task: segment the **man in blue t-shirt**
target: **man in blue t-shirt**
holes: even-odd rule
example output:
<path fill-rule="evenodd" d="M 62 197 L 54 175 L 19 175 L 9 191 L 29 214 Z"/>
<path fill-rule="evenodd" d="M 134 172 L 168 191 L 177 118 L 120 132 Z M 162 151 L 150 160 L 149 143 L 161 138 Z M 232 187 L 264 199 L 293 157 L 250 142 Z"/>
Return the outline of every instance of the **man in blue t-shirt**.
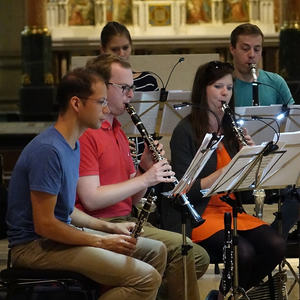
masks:
<path fill-rule="evenodd" d="M 285 80 L 280 75 L 255 68 L 260 64 L 261 60 L 264 36 L 259 27 L 252 24 L 246 23 L 238 26 L 232 31 L 230 39 L 230 51 L 233 57 L 234 71 L 234 101 L 236 107 L 243 106 L 252 106 L 255 99 L 258 100 L 258 104 L 262 106 L 267 106 L 273 104 L 294 104 L 293 98 Z M 292 228 L 298 219 L 300 206 L 298 199 L 299 189 L 286 189 L 280 194 L 285 201 L 282 206 L 282 232 L 284 237 L 287 238 L 289 230 Z M 257 97 L 253 91 L 253 81 L 259 82 Z M 278 221 L 277 218 L 271 225 L 278 230 Z"/>
<path fill-rule="evenodd" d="M 74 271 L 82 274 L 101 284 L 113 287 L 105 293 L 105 299 L 144 299 L 155 300 L 156 296 L 166 264 L 166 249 L 163 243 L 145 238 L 135 239 L 129 235 L 135 224 L 131 222 L 123 223 L 111 223 L 91 217 L 75 208 L 76 189 L 79 173 L 80 150 L 78 140 L 79 136 L 88 128 L 98 129 L 109 110 L 107 103 L 107 90 L 106 86 L 107 78 L 103 78 L 91 70 L 80 68 L 70 72 L 60 82 L 57 93 L 57 102 L 59 106 L 59 114 L 56 123 L 32 140 L 23 150 L 15 166 L 9 186 L 7 219 L 9 246 L 11 250 L 12 262 L 14 266 L 38 269 L 56 269 Z"/>

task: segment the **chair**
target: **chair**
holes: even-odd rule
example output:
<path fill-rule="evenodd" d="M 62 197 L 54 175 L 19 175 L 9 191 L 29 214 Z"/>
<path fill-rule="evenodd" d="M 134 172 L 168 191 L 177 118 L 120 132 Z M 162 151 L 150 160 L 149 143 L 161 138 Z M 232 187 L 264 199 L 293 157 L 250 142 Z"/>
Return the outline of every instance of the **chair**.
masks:
<path fill-rule="evenodd" d="M 10 253 L 9 249 L 7 268 L 0 272 L 0 290 L 5 291 L 6 293 L 6 299 L 11 300 L 37 300 L 41 299 L 45 300 L 74 299 L 96 300 L 98 298 L 99 294 L 100 285 L 92 280 L 78 273 L 72 271 L 58 270 L 43 270 L 24 268 L 16 268 L 11 266 Z"/>

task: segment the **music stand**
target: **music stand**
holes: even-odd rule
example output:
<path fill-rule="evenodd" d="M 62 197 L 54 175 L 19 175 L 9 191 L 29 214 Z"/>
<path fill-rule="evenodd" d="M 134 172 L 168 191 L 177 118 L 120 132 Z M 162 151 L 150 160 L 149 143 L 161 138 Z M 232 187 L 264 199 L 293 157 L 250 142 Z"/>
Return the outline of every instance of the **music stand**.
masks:
<path fill-rule="evenodd" d="M 286 152 L 276 166 L 276 169 L 271 170 L 264 178 L 262 178 L 263 181 L 260 186 L 265 189 L 269 186 L 273 186 L 277 188 L 283 188 L 289 185 L 293 186 L 296 188 L 300 186 L 300 131 L 295 132 L 288 132 L 280 134 L 280 141 L 286 143 L 285 148 Z M 298 283 L 299 293 L 299 300 L 300 298 L 300 239 L 298 236 L 298 255 L 299 259 L 298 266 L 298 276 L 290 264 L 286 259 L 283 261 L 283 265 L 286 264 L 292 273 L 294 277 L 294 281 L 288 292 L 289 295 L 296 283 Z M 284 181 L 284 186 L 282 181 Z"/>
<path fill-rule="evenodd" d="M 265 145 L 253 146 L 252 147 L 246 146 L 241 149 L 233 158 L 216 181 L 211 188 L 203 192 L 204 197 L 207 197 L 217 193 L 222 193 L 226 192 L 226 195 L 222 197 L 222 200 L 232 206 L 233 226 L 233 256 L 234 260 L 233 273 L 233 286 L 225 296 L 227 300 L 232 294 L 234 300 L 239 299 L 240 294 L 244 295 L 249 300 L 246 291 L 239 286 L 238 275 L 238 246 L 237 223 L 237 215 L 240 211 L 236 201 L 232 200 L 228 194 L 239 191 L 255 189 L 259 189 L 260 178 L 262 170 L 271 163 L 276 164 L 285 152 L 284 150 L 274 151 L 273 143 L 271 142 Z M 280 143 L 280 147 L 282 148 L 284 144 Z"/>
<path fill-rule="evenodd" d="M 288 108 L 289 108 L 289 112 L 287 116 L 286 124 L 285 128 L 285 132 L 289 132 L 298 131 L 300 130 L 300 105 L 289 105 Z"/>
<path fill-rule="evenodd" d="M 212 154 L 216 149 L 223 136 L 218 136 L 215 134 L 209 134 L 207 133 L 204 138 L 200 147 L 199 148 L 190 165 L 183 176 L 174 188 L 174 189 L 168 192 L 166 196 L 175 198 L 181 195 L 185 195 L 190 189 L 201 171 L 208 161 Z M 183 242 L 182 247 L 182 251 L 184 270 L 185 299 L 187 300 L 187 273 L 186 264 L 187 266 L 186 258 L 188 252 L 191 246 L 188 245 L 186 239 L 186 231 L 187 213 L 185 208 L 182 204 L 180 207 L 182 230 L 182 236 Z"/>
<path fill-rule="evenodd" d="M 142 121 L 144 125 L 150 133 L 154 133 L 158 136 L 163 135 L 170 135 L 179 121 L 190 113 L 190 109 L 178 111 L 173 108 L 173 104 L 181 103 L 183 101 L 189 101 L 191 96 L 191 91 L 171 90 L 166 92 L 168 97 L 165 100 L 161 98 L 161 91 L 147 92 L 135 92 L 133 98 L 130 103 L 135 109 Z M 128 114 L 124 114 L 118 117 L 118 118 L 122 125 L 124 132 L 129 135 L 138 135 L 138 131 L 132 123 L 130 116 Z"/>
<path fill-rule="evenodd" d="M 277 121 L 275 116 L 281 112 L 282 105 L 273 105 L 269 106 L 255 106 L 235 107 L 235 112 L 238 116 L 237 120 L 239 119 L 243 119 L 245 124 L 241 125 L 247 129 L 248 133 L 256 144 L 260 144 L 263 142 L 268 142 L 273 140 L 274 132 L 279 130 L 280 128 L 280 132 L 284 131 L 285 128 L 286 118 L 279 121 Z M 258 119 L 253 119 L 254 115 Z M 278 125 L 275 123 L 278 122 Z"/>

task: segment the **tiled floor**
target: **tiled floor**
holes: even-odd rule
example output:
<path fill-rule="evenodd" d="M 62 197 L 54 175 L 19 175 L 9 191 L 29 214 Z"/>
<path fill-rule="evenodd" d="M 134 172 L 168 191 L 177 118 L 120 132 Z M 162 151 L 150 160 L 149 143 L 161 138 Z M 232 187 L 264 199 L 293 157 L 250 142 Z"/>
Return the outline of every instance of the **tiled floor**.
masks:
<path fill-rule="evenodd" d="M 199 288 L 201 296 L 201 300 L 204 300 L 209 291 L 213 289 L 218 289 L 219 284 L 220 280 L 220 275 L 214 274 L 214 265 L 210 265 L 209 269 L 203 277 L 199 281 Z M 289 268 L 285 267 L 287 270 L 287 275 L 288 279 L 287 284 L 287 290 L 289 290 L 294 280 L 293 271 L 299 276 L 299 270 L 298 266 L 300 261 L 296 258 L 294 259 L 288 259 L 288 261 L 292 267 L 292 272 Z M 3 239 L 5 240 L 0 240 L 0 269 L 4 269 L 6 265 L 7 251 L 7 240 Z M 276 211 L 276 205 L 265 205 L 264 212 L 264 220 L 267 222 L 271 222 L 273 219 L 273 212 Z M 300 300 L 299 286 L 297 283 L 292 290 L 288 298 L 290 300 Z M 253 212 L 253 207 L 254 206 L 250 205 L 245 207 L 248 212 L 251 213 Z M 220 269 L 222 266 L 220 263 Z"/>

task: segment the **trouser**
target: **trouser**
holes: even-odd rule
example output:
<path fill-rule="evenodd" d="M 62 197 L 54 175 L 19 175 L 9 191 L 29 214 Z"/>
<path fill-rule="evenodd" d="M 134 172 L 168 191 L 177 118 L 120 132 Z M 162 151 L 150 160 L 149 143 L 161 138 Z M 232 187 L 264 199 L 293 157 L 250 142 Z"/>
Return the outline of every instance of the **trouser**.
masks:
<path fill-rule="evenodd" d="M 184 299 L 184 279 L 183 266 L 182 245 L 182 235 L 177 233 L 159 229 L 153 226 L 149 223 L 146 223 L 143 228 L 142 237 L 145 237 L 163 242 L 167 248 L 167 264 L 161 289 L 159 290 L 158 299 L 165 299 L 180 300 Z M 199 300 L 200 298 L 197 280 L 204 274 L 208 267 L 209 263 L 209 257 L 205 249 L 199 245 L 195 244 L 187 237 L 187 244 L 192 246 L 186 257 L 187 267 L 187 292 L 189 300 Z M 129 216 L 119 217 L 111 219 L 105 219 L 113 222 L 130 221 L 136 222 L 137 219 Z"/>
<path fill-rule="evenodd" d="M 19 267 L 42 269 L 58 269 L 78 272 L 101 284 L 112 287 L 108 291 L 101 295 L 99 299 L 104 300 L 126 299 L 134 300 L 147 299 L 152 300 L 156 299 L 157 292 L 161 282 L 161 277 L 164 272 L 166 263 L 166 247 L 160 242 L 139 237 L 136 249 L 132 257 L 120 254 L 100 248 L 80 246 L 72 246 L 59 243 L 46 239 L 41 238 L 26 244 L 19 245 L 12 247 L 12 261 L 14 266 Z M 100 231 L 96 233 L 102 234 Z"/>

